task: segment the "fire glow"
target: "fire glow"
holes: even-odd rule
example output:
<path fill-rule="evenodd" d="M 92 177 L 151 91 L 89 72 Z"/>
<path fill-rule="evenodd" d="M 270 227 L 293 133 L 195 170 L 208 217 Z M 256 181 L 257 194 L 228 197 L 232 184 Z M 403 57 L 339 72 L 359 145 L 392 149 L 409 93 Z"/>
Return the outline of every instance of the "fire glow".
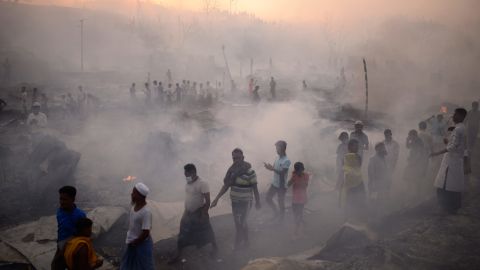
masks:
<path fill-rule="evenodd" d="M 128 176 L 124 178 L 123 179 L 124 182 L 129 182 L 133 181 L 137 179 L 137 177 L 133 176 Z"/>
<path fill-rule="evenodd" d="M 445 114 L 448 113 L 448 108 L 445 106 L 441 106 L 440 108 L 440 112 Z"/>

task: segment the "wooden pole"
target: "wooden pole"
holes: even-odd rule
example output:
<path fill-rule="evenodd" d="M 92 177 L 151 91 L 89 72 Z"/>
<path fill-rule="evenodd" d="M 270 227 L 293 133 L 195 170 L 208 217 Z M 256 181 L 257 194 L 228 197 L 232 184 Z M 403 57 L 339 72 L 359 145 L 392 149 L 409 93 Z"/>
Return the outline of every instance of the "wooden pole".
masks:
<path fill-rule="evenodd" d="M 80 35 L 81 39 L 80 44 L 81 62 L 81 70 L 83 73 L 84 69 L 84 60 L 83 62 L 84 55 L 84 21 L 82 18 L 80 21 Z"/>
<path fill-rule="evenodd" d="M 368 77 L 367 66 L 365 58 L 363 58 L 363 62 L 365 78 L 365 93 L 366 97 L 365 102 L 365 118 L 368 118 L 368 107 L 369 99 L 368 82 Z"/>
<path fill-rule="evenodd" d="M 224 59 L 227 71 L 230 81 L 230 83 L 233 84 L 233 78 L 232 77 L 229 67 L 225 52 L 225 47 L 226 46 L 222 45 L 222 52 Z M 232 88 L 233 88 L 233 85 L 232 84 Z"/>

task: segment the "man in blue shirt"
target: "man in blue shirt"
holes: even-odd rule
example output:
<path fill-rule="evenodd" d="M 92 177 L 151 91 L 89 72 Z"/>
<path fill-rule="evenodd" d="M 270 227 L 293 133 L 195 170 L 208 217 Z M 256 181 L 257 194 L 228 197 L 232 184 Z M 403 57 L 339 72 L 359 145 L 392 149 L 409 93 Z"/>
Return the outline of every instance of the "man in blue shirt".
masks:
<path fill-rule="evenodd" d="M 51 265 L 51 269 L 62 269 L 62 270 L 66 268 L 65 262 L 63 256 L 63 249 L 66 243 L 69 239 L 75 235 L 76 231 L 76 224 L 78 220 L 82 218 L 86 218 L 86 214 L 75 205 L 76 188 L 71 186 L 65 186 L 59 189 L 59 202 L 60 206 L 57 210 L 56 216 L 58 225 L 57 232 L 57 250 L 54 257 Z"/>
<path fill-rule="evenodd" d="M 285 210 L 285 195 L 287 188 L 287 180 L 289 167 L 291 163 L 286 154 L 286 150 L 287 144 L 285 141 L 278 141 L 275 145 L 278 156 L 273 165 L 266 163 L 264 164 L 266 169 L 273 172 L 273 176 L 272 183 L 267 193 L 266 198 L 267 203 L 272 209 L 274 213 L 274 219 L 278 219 L 278 221 L 282 221 L 284 216 Z M 273 201 L 273 197 L 277 195 L 278 206 L 279 210 L 278 210 L 276 205 Z"/>

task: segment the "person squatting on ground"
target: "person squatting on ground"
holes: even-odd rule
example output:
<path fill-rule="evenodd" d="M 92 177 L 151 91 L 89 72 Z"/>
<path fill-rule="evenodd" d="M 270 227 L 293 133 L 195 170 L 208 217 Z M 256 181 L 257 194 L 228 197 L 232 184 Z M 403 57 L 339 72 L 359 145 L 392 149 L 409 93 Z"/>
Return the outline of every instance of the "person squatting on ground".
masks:
<path fill-rule="evenodd" d="M 253 197 L 255 200 L 255 206 L 257 210 L 261 208 L 259 192 L 258 193 L 256 174 L 249 163 L 244 160 L 243 150 L 237 148 L 232 151 L 233 164 L 228 169 L 224 179 L 224 183 L 219 193 L 213 201 L 211 207 L 215 207 L 218 201 L 230 187 L 230 196 L 232 207 L 232 213 L 234 220 L 236 232 L 235 237 L 234 249 L 239 249 L 242 245 L 246 247 L 249 245 L 248 229 L 248 225 L 247 221 L 249 212 L 252 206 Z"/>
<path fill-rule="evenodd" d="M 76 226 L 76 232 L 75 236 L 66 243 L 65 247 L 64 256 L 67 268 L 70 270 L 92 270 L 101 267 L 103 264 L 103 260 L 98 258 L 94 249 L 93 244 L 91 238 L 93 221 L 87 218 L 82 218 L 77 221 Z"/>

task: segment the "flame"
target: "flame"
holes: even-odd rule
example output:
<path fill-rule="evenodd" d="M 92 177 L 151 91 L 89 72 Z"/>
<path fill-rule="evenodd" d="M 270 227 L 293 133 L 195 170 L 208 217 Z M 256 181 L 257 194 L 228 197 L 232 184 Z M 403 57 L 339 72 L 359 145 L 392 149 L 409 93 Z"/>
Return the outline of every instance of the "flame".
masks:
<path fill-rule="evenodd" d="M 448 108 L 445 106 L 441 106 L 440 108 L 440 112 L 445 114 L 448 113 Z"/>
<path fill-rule="evenodd" d="M 137 177 L 133 176 L 128 176 L 124 178 L 123 179 L 124 182 L 129 182 L 133 181 L 137 179 Z"/>

